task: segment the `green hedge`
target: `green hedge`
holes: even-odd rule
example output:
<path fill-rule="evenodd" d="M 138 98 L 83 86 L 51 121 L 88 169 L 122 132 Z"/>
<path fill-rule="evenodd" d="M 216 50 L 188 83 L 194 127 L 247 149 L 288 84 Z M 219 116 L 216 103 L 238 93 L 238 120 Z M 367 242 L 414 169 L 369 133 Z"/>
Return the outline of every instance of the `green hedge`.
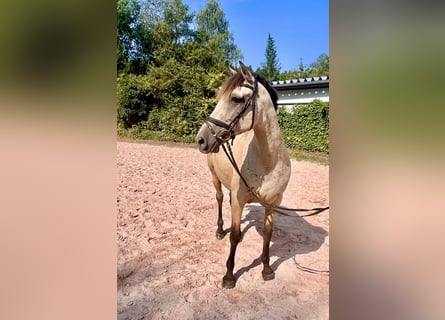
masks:
<path fill-rule="evenodd" d="M 147 77 L 130 74 L 126 75 L 123 75 L 117 78 L 117 97 L 118 101 L 117 108 L 117 119 L 118 125 L 126 129 L 128 129 L 135 125 L 146 120 L 150 112 L 157 101 L 150 91 L 150 88 L 147 83 Z"/>
<path fill-rule="evenodd" d="M 150 72 L 145 75 L 121 75 L 117 82 L 117 122 L 119 135 L 132 136 L 137 135 L 150 137 L 154 135 L 162 137 L 173 137 L 172 140 L 185 141 L 193 141 L 196 134 L 206 116 L 210 114 L 217 102 L 215 98 L 217 89 L 224 79 L 224 73 L 210 72 L 199 66 L 190 67 L 173 59 L 170 59 L 160 66 L 151 66 Z"/>
<path fill-rule="evenodd" d="M 294 106 L 289 112 L 285 107 L 280 107 L 278 111 L 279 122 L 285 143 L 289 148 L 302 150 L 328 152 L 329 150 L 329 103 L 318 100 L 315 100 L 309 104 L 302 104 Z"/>

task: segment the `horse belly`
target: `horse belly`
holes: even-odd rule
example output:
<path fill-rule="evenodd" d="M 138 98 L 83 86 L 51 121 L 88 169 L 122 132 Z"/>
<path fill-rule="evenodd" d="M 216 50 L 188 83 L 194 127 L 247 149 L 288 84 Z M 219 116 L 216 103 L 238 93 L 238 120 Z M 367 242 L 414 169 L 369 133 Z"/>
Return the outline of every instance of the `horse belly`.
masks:
<path fill-rule="evenodd" d="M 290 176 L 283 172 L 279 171 L 273 171 L 270 175 L 265 177 L 264 181 L 259 191 L 260 196 L 267 202 L 269 201 L 273 201 L 273 198 L 277 198 L 279 196 L 283 194 L 287 187 L 289 180 Z"/>
<path fill-rule="evenodd" d="M 261 198 L 266 202 L 270 202 L 272 203 L 281 198 L 282 195 L 286 189 L 290 179 L 291 170 L 290 165 L 286 163 L 288 162 L 278 163 L 274 169 L 268 172 L 264 175 L 261 183 L 258 189 L 258 193 Z"/>

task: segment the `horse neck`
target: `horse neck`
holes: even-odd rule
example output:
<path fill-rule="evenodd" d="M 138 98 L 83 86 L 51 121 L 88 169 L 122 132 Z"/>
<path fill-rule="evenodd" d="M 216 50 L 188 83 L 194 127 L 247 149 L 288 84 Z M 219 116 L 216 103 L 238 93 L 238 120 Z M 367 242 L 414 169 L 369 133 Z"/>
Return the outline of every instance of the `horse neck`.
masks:
<path fill-rule="evenodd" d="M 255 138 L 257 142 L 256 147 L 261 155 L 261 157 L 267 161 L 271 166 L 284 157 L 284 144 L 281 133 L 276 112 L 270 100 L 267 101 L 257 101 L 258 104 L 254 128 Z"/>

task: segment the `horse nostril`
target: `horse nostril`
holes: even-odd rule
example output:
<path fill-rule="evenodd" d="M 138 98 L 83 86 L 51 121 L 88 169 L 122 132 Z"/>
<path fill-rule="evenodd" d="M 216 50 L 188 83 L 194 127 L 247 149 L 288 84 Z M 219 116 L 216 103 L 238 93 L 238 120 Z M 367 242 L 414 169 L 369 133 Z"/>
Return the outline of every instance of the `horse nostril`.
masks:
<path fill-rule="evenodd" d="M 201 145 L 205 144 L 206 142 L 206 141 L 204 137 L 199 137 L 197 140 L 198 144 Z"/>

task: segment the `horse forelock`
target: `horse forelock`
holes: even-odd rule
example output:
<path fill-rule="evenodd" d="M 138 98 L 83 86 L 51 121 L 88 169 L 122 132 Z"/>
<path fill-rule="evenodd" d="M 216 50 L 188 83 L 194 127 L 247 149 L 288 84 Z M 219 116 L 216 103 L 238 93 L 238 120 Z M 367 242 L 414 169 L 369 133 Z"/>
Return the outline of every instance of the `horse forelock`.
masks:
<path fill-rule="evenodd" d="M 244 78 L 241 73 L 236 73 L 230 77 L 224 82 L 219 90 L 217 95 L 217 99 L 226 98 L 231 94 L 234 89 L 240 86 L 244 83 Z M 276 90 L 272 86 L 262 75 L 255 74 L 255 79 L 264 86 L 269 94 L 274 106 L 276 111 L 278 106 L 277 100 L 278 102 L 278 94 Z"/>
<path fill-rule="evenodd" d="M 236 73 L 227 79 L 222 85 L 218 92 L 217 97 L 218 100 L 222 98 L 226 98 L 231 94 L 234 89 L 242 85 L 244 81 L 244 78 L 241 73 Z"/>

